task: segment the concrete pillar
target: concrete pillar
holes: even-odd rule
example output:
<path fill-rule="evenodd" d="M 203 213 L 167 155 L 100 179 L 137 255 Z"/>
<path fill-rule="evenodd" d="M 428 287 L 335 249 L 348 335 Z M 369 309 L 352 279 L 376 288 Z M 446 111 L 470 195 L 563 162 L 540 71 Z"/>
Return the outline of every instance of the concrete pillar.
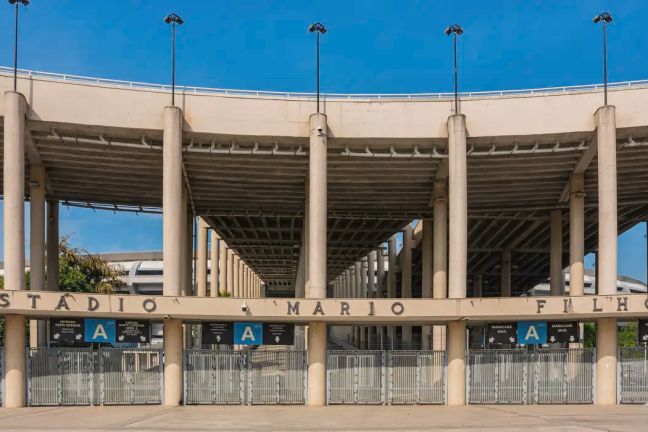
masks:
<path fill-rule="evenodd" d="M 447 286 L 448 280 L 448 223 L 447 182 L 444 180 L 436 180 L 434 186 L 434 200 L 433 204 L 434 218 L 433 251 L 433 298 L 438 299 L 448 298 L 448 290 Z M 433 327 L 432 344 L 432 349 L 438 351 L 445 351 L 446 347 L 446 325 L 437 325 Z"/>
<path fill-rule="evenodd" d="M 452 115 L 448 121 L 448 140 L 449 196 L 449 271 L 448 294 L 449 298 L 466 298 L 467 264 L 467 172 L 465 115 Z"/>
<path fill-rule="evenodd" d="M 511 251 L 507 249 L 502 251 L 501 272 L 501 297 L 511 297 Z"/>
<path fill-rule="evenodd" d="M 361 261 L 356 261 L 354 265 L 354 273 L 353 271 L 354 278 L 353 289 L 354 287 L 353 298 L 360 298 L 362 289 L 361 268 Z M 360 348 L 362 342 L 361 335 L 361 331 L 360 326 L 356 325 L 353 327 L 354 331 L 354 345 Z"/>
<path fill-rule="evenodd" d="M 221 283 L 221 290 L 228 293 L 230 297 L 232 295 L 232 261 L 231 250 L 226 246 L 225 242 L 221 240 L 221 273 L 219 279 Z"/>
<path fill-rule="evenodd" d="M 550 231 L 550 295 L 555 296 L 560 296 L 564 295 L 564 288 L 562 266 L 562 211 L 559 209 L 551 210 Z"/>
<path fill-rule="evenodd" d="M 575 174 L 571 176 L 570 185 L 570 265 L 569 269 L 570 275 L 570 285 L 569 292 L 570 296 L 580 296 L 584 295 L 584 203 L 585 196 L 584 189 L 584 174 Z"/>
<path fill-rule="evenodd" d="M 47 291 L 59 291 L 59 202 L 51 200 L 47 202 Z"/>
<path fill-rule="evenodd" d="M 421 262 L 422 272 L 422 298 L 426 299 L 433 298 L 433 221 L 429 220 L 421 220 L 422 225 L 422 235 L 421 252 L 422 258 Z M 426 350 L 430 350 L 432 346 L 432 326 L 428 325 L 423 325 L 421 331 L 421 349 Z"/>
<path fill-rule="evenodd" d="M 378 298 L 384 298 L 384 285 L 385 271 L 383 251 L 382 247 L 376 250 L 376 278 L 377 276 L 376 283 L 376 290 Z"/>
<path fill-rule="evenodd" d="M 377 254 L 375 250 L 371 251 L 367 257 L 367 276 L 368 286 L 367 284 L 368 293 L 367 297 L 372 298 L 376 297 L 376 286 L 375 282 L 376 272 L 376 260 Z"/>
<path fill-rule="evenodd" d="M 183 207 L 182 154 L 182 111 L 176 107 L 166 107 L 164 111 L 163 154 L 163 292 L 164 296 L 180 296 L 183 283 L 182 274 L 184 251 L 182 218 L 186 218 L 186 207 Z M 182 353 L 183 341 L 182 322 L 174 319 L 164 319 L 164 349 L 165 353 L 164 372 L 164 405 L 169 406 L 176 406 L 180 405 L 183 393 L 182 388 Z"/>
<path fill-rule="evenodd" d="M 238 255 L 234 255 L 233 258 L 233 297 L 238 298 L 240 297 L 239 278 L 240 259 Z"/>
<path fill-rule="evenodd" d="M 30 165 L 30 180 L 29 184 L 30 188 L 30 290 L 45 290 L 45 184 L 45 168 L 41 165 Z M 45 347 L 47 342 L 46 336 L 39 325 L 41 321 L 33 319 L 30 322 L 30 347 Z"/>
<path fill-rule="evenodd" d="M 397 257 L 397 235 L 395 234 L 388 239 L 388 265 L 387 288 L 387 298 L 396 298 L 396 289 Z M 396 327 L 392 325 L 388 327 L 389 337 L 392 343 L 396 340 Z"/>
<path fill-rule="evenodd" d="M 466 321 L 462 320 L 458 321 L 452 321 L 448 323 L 448 348 L 447 353 L 448 359 L 447 374 L 448 378 L 447 391 L 447 404 L 450 406 L 465 405 L 466 401 L 465 396 L 466 389 L 465 388 L 466 383 L 465 380 L 466 375 L 465 364 L 466 336 Z"/>
<path fill-rule="evenodd" d="M 22 94 L 15 92 L 5 92 L 4 128 L 4 180 L 3 184 L 4 214 L 4 290 L 25 290 L 25 232 L 24 228 L 25 168 L 25 117 L 26 103 Z M 25 317 L 20 315 L 5 315 L 5 394 L 4 407 L 22 407 L 26 405 L 25 372 Z"/>
<path fill-rule="evenodd" d="M 596 322 L 596 403 L 602 405 L 611 405 L 616 404 L 617 386 L 616 382 L 617 378 L 617 320 L 613 318 L 600 318 Z"/>
<path fill-rule="evenodd" d="M 401 252 L 401 298 L 412 298 L 412 258 L 413 240 L 412 227 L 409 223 L 403 230 L 403 246 Z M 401 326 L 403 349 L 412 349 L 412 326 Z"/>
<path fill-rule="evenodd" d="M 199 297 L 207 297 L 207 284 L 208 262 L 208 236 L 209 226 L 202 218 L 198 218 L 197 241 L 196 262 L 197 260 L 196 269 L 196 295 Z"/>
<path fill-rule="evenodd" d="M 308 234 L 307 298 L 326 298 L 327 278 L 327 138 L 327 126 L 326 115 L 319 113 L 310 116 L 309 172 Z M 326 406 L 326 367 L 327 327 L 325 322 L 311 321 L 308 327 L 308 406 Z"/>
<path fill-rule="evenodd" d="M 617 190 L 616 144 L 615 106 L 605 106 L 598 109 L 596 113 L 598 156 L 598 246 L 598 256 L 597 263 L 600 263 L 596 282 L 599 295 L 611 295 L 616 294 L 617 270 Z"/>
<path fill-rule="evenodd" d="M 218 297 L 219 295 L 220 271 L 219 267 L 220 257 L 220 240 L 218 235 L 215 230 L 211 230 L 210 249 L 210 297 Z"/>

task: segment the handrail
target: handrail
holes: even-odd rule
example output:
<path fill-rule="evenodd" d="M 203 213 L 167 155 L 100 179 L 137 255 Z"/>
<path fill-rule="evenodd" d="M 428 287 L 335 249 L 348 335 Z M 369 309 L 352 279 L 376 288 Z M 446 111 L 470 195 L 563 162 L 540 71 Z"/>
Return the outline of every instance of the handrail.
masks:
<path fill-rule="evenodd" d="M 38 78 L 49 80 L 104 85 L 150 90 L 171 91 L 171 85 L 128 81 L 48 72 L 44 72 L 18 69 L 19 77 Z M 526 96 L 596 91 L 602 90 L 603 84 L 591 84 L 585 85 L 524 89 L 489 91 L 459 92 L 460 99 L 470 99 L 488 97 Z M 277 97 L 284 98 L 315 98 L 317 94 L 309 92 L 291 92 L 229 89 L 176 85 L 176 91 L 180 93 L 211 94 L 239 96 Z M 329 99 L 418 99 L 433 99 L 442 100 L 455 98 L 453 92 L 439 92 L 437 93 L 395 93 L 379 94 L 369 93 L 363 94 L 323 93 L 322 96 Z M 648 79 L 642 80 L 608 83 L 608 88 L 613 89 L 644 86 L 648 86 Z M 0 76 L 13 75 L 13 69 L 5 66 L 0 66 Z"/>

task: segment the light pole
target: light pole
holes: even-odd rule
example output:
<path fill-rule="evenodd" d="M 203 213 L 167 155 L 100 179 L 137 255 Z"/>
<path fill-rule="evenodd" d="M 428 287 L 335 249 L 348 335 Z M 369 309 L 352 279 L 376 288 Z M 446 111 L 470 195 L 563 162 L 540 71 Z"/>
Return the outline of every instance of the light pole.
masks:
<path fill-rule="evenodd" d="M 181 25 L 185 22 L 183 20 L 178 14 L 172 13 L 165 17 L 164 22 L 172 25 L 172 104 L 170 105 L 175 106 L 175 28 L 176 24 Z"/>
<path fill-rule="evenodd" d="M 14 78 L 13 83 L 14 91 L 17 91 L 17 68 L 18 46 L 18 27 L 19 19 L 18 21 L 19 11 L 19 4 L 25 6 L 29 5 L 30 1 L 28 0 L 8 0 L 9 4 L 15 5 L 15 24 L 14 47 Z"/>
<path fill-rule="evenodd" d="M 607 75 L 607 44 L 606 31 L 607 25 L 613 21 L 611 14 L 607 12 L 603 12 L 598 15 L 593 19 L 593 23 L 603 22 L 603 57 L 604 79 L 604 106 L 607 106 L 608 102 L 607 93 L 608 80 Z"/>
<path fill-rule="evenodd" d="M 455 110 L 455 114 L 459 114 L 458 97 L 458 79 L 457 56 L 457 36 L 462 34 L 463 30 L 461 26 L 457 24 L 454 24 L 445 29 L 445 35 L 453 35 L 454 57 L 454 90 Z"/>
<path fill-rule="evenodd" d="M 308 30 L 311 33 L 317 33 L 316 53 L 317 61 L 317 76 L 316 80 L 317 92 L 317 113 L 320 113 L 320 34 L 324 35 L 327 31 L 326 27 L 322 24 L 318 22 L 311 25 Z"/>

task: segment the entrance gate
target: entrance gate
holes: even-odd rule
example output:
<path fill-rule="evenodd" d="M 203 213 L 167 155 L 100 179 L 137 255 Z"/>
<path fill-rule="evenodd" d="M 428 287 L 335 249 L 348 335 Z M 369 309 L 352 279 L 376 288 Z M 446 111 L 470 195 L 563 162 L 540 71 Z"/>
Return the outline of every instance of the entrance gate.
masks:
<path fill-rule="evenodd" d="M 203 350 L 185 350 L 185 404 L 304 404 L 306 399 L 306 352 L 289 350 L 283 351 L 225 351 Z"/>
<path fill-rule="evenodd" d="M 591 349 L 562 349 L 560 350 L 540 350 L 532 352 L 517 350 L 487 350 L 469 351 L 467 357 L 467 382 L 468 404 L 578 404 L 593 403 L 595 375 L 595 351 Z"/>
<path fill-rule="evenodd" d="M 332 350 L 328 352 L 327 374 L 328 404 L 444 404 L 446 387 L 445 385 L 446 375 L 445 352 L 423 351 L 362 351 Z"/>
<path fill-rule="evenodd" d="M 99 405 L 160 404 L 162 397 L 162 351 L 155 349 L 101 349 L 95 350 L 78 348 L 36 348 L 27 350 L 28 402 L 30 406 L 74 405 Z"/>
<path fill-rule="evenodd" d="M 618 383 L 618 399 L 621 404 L 643 404 L 648 403 L 648 347 L 619 348 Z"/>

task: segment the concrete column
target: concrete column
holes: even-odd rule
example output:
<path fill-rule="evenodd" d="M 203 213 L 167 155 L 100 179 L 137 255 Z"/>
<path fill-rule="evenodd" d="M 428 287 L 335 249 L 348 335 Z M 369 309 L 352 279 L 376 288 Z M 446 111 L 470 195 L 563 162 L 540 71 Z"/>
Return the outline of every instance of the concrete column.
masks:
<path fill-rule="evenodd" d="M 196 269 L 196 281 L 197 285 L 196 290 L 196 295 L 199 297 L 207 297 L 207 284 L 208 262 L 208 234 L 209 226 L 202 218 L 198 218 L 197 241 L 196 262 L 197 260 Z"/>
<path fill-rule="evenodd" d="M 59 201 L 48 201 L 47 204 L 47 291 L 59 291 Z"/>
<path fill-rule="evenodd" d="M 319 113 L 310 116 L 309 170 L 308 183 L 309 190 L 308 215 L 308 249 L 307 282 L 306 293 L 308 298 L 326 298 L 327 276 L 327 135 L 327 124 L 326 115 Z M 326 367 L 327 327 L 325 322 L 311 321 L 308 327 L 308 406 L 326 406 Z"/>
<path fill-rule="evenodd" d="M 613 318 L 601 318 L 596 321 L 596 403 L 602 405 L 611 405 L 616 404 L 617 386 L 617 320 Z"/>
<path fill-rule="evenodd" d="M 396 298 L 396 286 L 397 260 L 397 238 L 396 233 L 389 238 L 388 245 L 388 263 L 387 298 Z"/>
<path fill-rule="evenodd" d="M 234 262 L 233 267 L 233 297 L 238 298 L 240 297 L 239 278 L 240 259 L 237 254 L 232 257 Z"/>
<path fill-rule="evenodd" d="M 584 174 L 575 174 L 571 176 L 570 185 L 570 265 L 569 269 L 570 275 L 570 287 L 569 292 L 570 296 L 580 296 L 584 295 L 584 203 L 585 196 L 584 189 Z"/>
<path fill-rule="evenodd" d="M 4 290 L 25 290 L 25 232 L 24 228 L 25 168 L 25 117 L 26 103 L 22 94 L 15 92 L 5 92 L 4 128 L 4 166 L 3 170 L 4 228 Z M 20 315 L 5 315 L 5 394 L 4 407 L 22 407 L 26 405 L 25 372 L 25 317 Z"/>
<path fill-rule="evenodd" d="M 466 298 L 467 264 L 467 175 L 465 115 L 452 115 L 448 121 L 448 137 L 449 199 L 449 271 L 448 294 L 449 298 Z"/>
<path fill-rule="evenodd" d="M 434 186 L 434 200 L 433 204 L 434 218 L 433 251 L 433 298 L 438 299 L 448 298 L 448 290 L 447 286 L 448 280 L 448 225 L 447 182 L 444 180 L 436 180 Z M 433 325 L 432 350 L 445 351 L 446 347 L 446 325 Z"/>
<path fill-rule="evenodd" d="M 184 263 L 181 259 L 183 246 L 182 242 L 183 232 L 182 220 L 186 215 L 186 208 L 182 206 L 183 185 L 182 176 L 182 111 L 177 107 L 166 107 L 164 111 L 163 156 L 163 281 L 163 289 L 164 295 L 173 296 L 180 296 L 183 282 L 181 276 Z"/>
<path fill-rule="evenodd" d="M 507 249 L 502 251 L 501 270 L 501 297 L 511 297 L 511 251 Z"/>
<path fill-rule="evenodd" d="M 45 204 L 45 168 L 41 165 L 30 165 L 30 279 L 30 290 L 45 290 Z M 32 319 L 30 322 L 30 347 L 45 347 L 47 343 L 47 335 L 43 332 L 44 328 L 38 324 L 45 321 Z"/>
<path fill-rule="evenodd" d="M 422 274 L 422 298 L 433 298 L 433 222 L 429 220 L 421 220 L 422 226 L 421 260 Z M 432 326 L 428 325 L 423 325 L 421 335 L 421 348 L 424 350 L 430 350 L 432 346 Z"/>
<path fill-rule="evenodd" d="M 360 261 L 356 261 L 354 265 L 354 281 L 353 286 L 354 290 L 353 295 L 354 298 L 360 298 L 362 289 L 361 269 L 361 265 Z M 354 345 L 360 348 L 362 342 L 361 335 L 361 331 L 360 326 L 356 325 L 353 327 L 354 331 Z"/>
<path fill-rule="evenodd" d="M 617 174 L 616 159 L 616 137 L 615 106 L 605 106 L 598 109 L 596 113 L 598 156 L 598 247 L 599 268 L 596 282 L 599 295 L 611 295 L 616 294 L 617 268 Z"/>
<path fill-rule="evenodd" d="M 226 245 L 222 238 L 219 242 L 219 296 L 226 292 L 230 292 L 230 286 L 228 282 L 229 268 L 229 250 Z"/>
<path fill-rule="evenodd" d="M 376 263 L 376 278 L 377 276 L 376 285 L 377 297 L 380 298 L 384 297 L 384 283 L 385 271 L 383 251 L 382 247 L 376 250 L 376 254 L 377 258 Z"/>
<path fill-rule="evenodd" d="M 375 283 L 376 271 L 376 258 L 377 254 L 375 250 L 371 251 L 367 257 L 367 276 L 368 286 L 367 284 L 368 293 L 367 297 L 372 298 L 376 297 L 376 287 Z"/>
<path fill-rule="evenodd" d="M 448 323 L 448 348 L 447 352 L 448 360 L 447 372 L 448 380 L 447 388 L 448 396 L 447 404 L 450 406 L 465 405 L 466 401 L 465 396 L 466 389 L 465 388 L 466 383 L 465 380 L 466 373 L 465 368 L 466 330 L 466 321 L 461 320 L 459 321 L 452 321 Z"/>
<path fill-rule="evenodd" d="M 215 230 L 211 230 L 210 249 L 210 297 L 218 297 L 219 295 L 220 271 L 219 267 L 220 255 L 220 240 L 218 235 Z"/>
<path fill-rule="evenodd" d="M 403 230 L 403 246 L 401 252 L 401 298 L 412 298 L 412 252 L 413 244 L 412 227 L 409 223 Z M 412 326 L 402 326 L 402 341 L 404 349 L 411 349 L 412 345 Z"/>
<path fill-rule="evenodd" d="M 167 318 L 164 321 L 163 327 L 164 343 L 164 406 L 178 406 L 181 404 L 183 392 L 182 388 L 183 376 L 183 328 L 181 320 Z"/>
<path fill-rule="evenodd" d="M 550 295 L 555 296 L 560 296 L 564 295 L 564 287 L 562 267 L 562 211 L 559 209 L 555 209 L 551 211 L 550 231 Z"/>

